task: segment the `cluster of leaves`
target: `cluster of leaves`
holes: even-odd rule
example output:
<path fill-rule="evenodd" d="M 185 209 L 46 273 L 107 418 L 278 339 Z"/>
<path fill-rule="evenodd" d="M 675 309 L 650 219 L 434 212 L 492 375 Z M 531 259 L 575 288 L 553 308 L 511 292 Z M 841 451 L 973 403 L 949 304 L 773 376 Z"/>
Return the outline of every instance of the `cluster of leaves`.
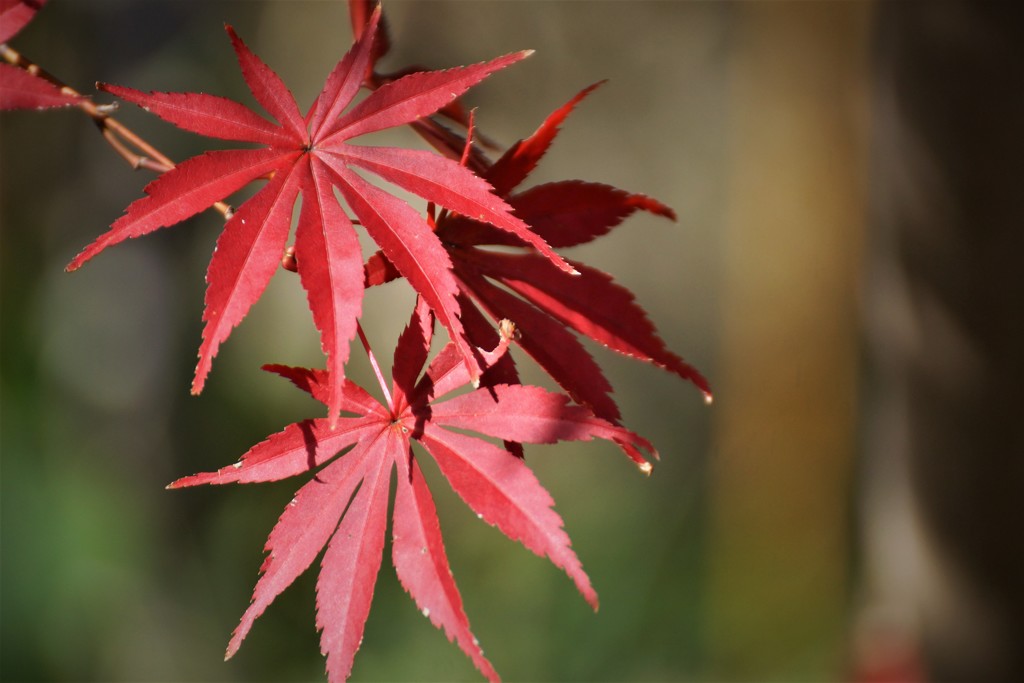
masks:
<path fill-rule="evenodd" d="M 546 492 L 524 462 L 522 444 L 601 438 L 615 443 L 647 473 L 655 450 L 646 440 L 622 426 L 610 384 L 578 336 L 677 374 L 711 397 L 705 378 L 667 348 L 631 293 L 598 269 L 565 259 L 554 251 L 604 236 L 637 210 L 675 219 L 674 211 L 656 200 L 599 183 L 570 180 L 519 189 L 548 150 L 569 113 L 600 83 L 584 89 L 493 162 L 474 138 L 473 119 L 459 100 L 470 87 L 530 54 L 522 51 L 468 67 L 381 73 L 376 67 L 390 45 L 380 6 L 366 0 L 350 0 L 355 43 L 335 66 L 312 106 L 303 114 L 284 82 L 227 27 L 247 87 L 273 121 L 232 100 L 208 94 L 148 92 L 103 83 L 98 87 L 185 130 L 258 147 L 207 152 L 175 166 L 155 179 L 112 227 L 72 260 L 72 271 L 113 244 L 179 223 L 258 181 L 263 186 L 229 215 L 208 268 L 203 334 L 192 392 L 201 392 L 220 346 L 247 314 L 279 266 L 298 272 L 326 358 L 326 370 L 265 365 L 326 405 L 326 416 L 290 425 L 250 450 L 232 466 L 178 480 L 169 487 L 260 482 L 316 473 L 300 489 L 269 536 L 261 577 L 227 651 L 230 658 L 267 605 L 324 551 L 317 588 L 317 623 L 331 681 L 347 678 L 360 643 L 382 557 L 392 469 L 397 470 L 391 553 L 399 578 L 424 614 L 462 648 L 485 677 L 498 678 L 473 636 L 446 559 L 437 516 L 411 444 L 414 440 L 431 455 L 454 490 L 481 518 L 564 570 L 595 609 L 598 601 Z M 404 279 L 417 293 L 416 308 L 396 347 L 390 391 L 358 323 L 365 289 Z M 0 65 L 0 103 L 5 108 L 63 106 L 78 100 L 20 66 Z M 344 376 L 351 342 L 360 336 L 379 380 L 383 403 Z M 438 152 L 353 144 L 358 136 L 407 124 Z M 566 393 L 522 385 L 508 346 L 525 350 Z M 3 41 L 26 23 L 42 2 L 0 0 Z M 354 169 L 365 170 L 427 201 L 425 213 L 369 182 Z M 364 263 L 355 226 L 360 225 L 380 248 Z M 432 360 L 428 359 L 437 321 L 449 340 Z M 504 447 L 448 429 L 471 430 L 504 441 Z M 293 206 L 301 198 L 301 207 L 292 239 Z M 448 398 L 452 391 L 468 383 L 474 390 Z M 356 103 L 361 87 L 371 92 Z"/>
<path fill-rule="evenodd" d="M 441 399 L 470 382 L 470 373 L 456 345 L 450 341 L 419 376 L 428 356 L 434 324 L 428 309 L 421 305 L 398 341 L 390 389 L 383 404 L 351 380 L 343 385 L 342 409 L 355 417 L 341 417 L 334 426 L 325 417 L 293 424 L 250 450 L 236 464 L 176 481 L 170 487 L 271 481 L 306 473 L 348 448 L 344 456 L 333 460 L 300 489 L 269 536 L 266 560 L 250 606 L 231 640 L 227 655 L 232 655 L 264 608 L 326 549 L 317 586 L 317 624 L 323 631 L 322 648 L 332 680 L 347 677 L 362 636 L 381 560 L 392 469 L 397 468 L 397 488 L 392 519 L 392 557 L 399 579 L 424 615 L 456 641 L 488 679 L 497 676 L 471 632 L 444 551 L 435 508 L 410 445 L 415 440 L 431 455 L 457 494 L 485 521 L 566 571 L 595 610 L 598 598 L 572 549 L 552 500 L 522 459 L 489 442 L 447 429 L 470 430 L 501 439 L 535 443 L 602 438 L 654 453 L 653 448 L 644 438 L 593 415 L 588 409 L 570 403 L 568 397 L 533 386 L 500 384 Z M 265 366 L 326 404 L 330 397 L 329 372 L 281 366 Z M 512 332 L 506 323 L 499 346 L 483 355 L 487 368 L 504 358 Z"/>

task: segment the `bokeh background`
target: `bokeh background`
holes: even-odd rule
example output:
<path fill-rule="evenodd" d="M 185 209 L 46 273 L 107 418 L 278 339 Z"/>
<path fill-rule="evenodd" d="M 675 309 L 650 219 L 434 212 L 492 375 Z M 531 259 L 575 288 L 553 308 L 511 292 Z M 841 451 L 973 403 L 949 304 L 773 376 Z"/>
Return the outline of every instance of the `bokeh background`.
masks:
<path fill-rule="evenodd" d="M 678 224 L 642 215 L 571 256 L 605 269 L 636 293 L 670 346 L 709 375 L 717 401 L 708 408 L 695 389 L 651 368 L 597 349 L 630 427 L 654 440 L 664 458 L 646 479 L 610 445 L 597 443 L 528 449 L 528 460 L 550 491 L 603 604 L 595 616 L 561 573 L 484 525 L 438 480 L 434 486 L 450 559 L 476 633 L 499 672 L 512 681 L 863 681 L 1022 680 L 1024 451 L 1024 298 L 1021 184 L 1024 154 L 1024 18 L 1014 2 L 451 2 L 389 0 L 393 50 L 382 66 L 455 66 L 530 47 L 538 53 L 470 92 L 482 131 L 505 145 L 532 132 L 546 114 L 591 82 L 610 79 L 577 110 L 532 180 L 587 179 L 653 195 L 677 209 Z M 162 487 L 180 476 L 230 463 L 266 435 L 322 409 L 282 381 L 258 372 L 260 363 L 323 364 L 297 279 L 283 272 L 221 351 L 202 397 L 187 394 L 199 339 L 205 266 L 222 222 L 213 213 L 112 249 L 70 276 L 62 267 L 137 198 L 150 175 L 128 169 L 77 111 L 5 113 L 0 120 L 2 554 L 0 678 L 12 681 L 162 681 L 321 680 L 311 571 L 274 603 L 232 662 L 220 659 L 256 579 L 266 536 L 297 483 L 168 492 Z M 12 44 L 83 92 L 100 80 L 147 89 L 207 91 L 251 103 L 221 24 L 230 23 L 308 106 L 351 39 L 344 2 L 54 0 Z M 470 662 L 417 612 L 384 562 L 355 680 L 478 680 Z M 409 292 L 394 284 L 368 294 L 363 323 L 382 358 L 408 316 Z M 177 160 L 211 145 L 127 106 L 117 116 Z M 351 377 L 371 387 L 366 368 L 354 362 Z M 400 131 L 387 143 L 418 144 Z"/>

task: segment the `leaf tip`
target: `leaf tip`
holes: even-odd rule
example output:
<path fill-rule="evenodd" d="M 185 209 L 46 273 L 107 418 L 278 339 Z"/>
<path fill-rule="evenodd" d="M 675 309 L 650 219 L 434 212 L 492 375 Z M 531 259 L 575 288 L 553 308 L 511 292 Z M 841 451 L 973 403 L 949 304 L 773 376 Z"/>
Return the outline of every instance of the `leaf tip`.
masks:
<path fill-rule="evenodd" d="M 224 27 L 232 42 L 236 45 L 241 42 L 239 37 L 233 27 L 229 23 L 225 22 Z"/>
<path fill-rule="evenodd" d="M 87 249 L 81 252 L 72 259 L 65 267 L 65 272 L 70 273 L 78 270 L 89 258 L 87 255 Z"/>
<path fill-rule="evenodd" d="M 176 490 L 182 488 L 185 478 L 180 478 L 174 481 L 173 481 L 165 486 L 165 490 Z"/>
<path fill-rule="evenodd" d="M 112 83 L 107 83 L 104 81 L 96 81 L 94 85 L 99 92 L 105 92 L 113 95 L 120 98 L 121 94 L 119 91 L 123 91 L 125 89 Z M 112 108 L 117 109 L 117 102 L 113 102 L 110 104 L 103 104 L 104 108 Z"/>
<path fill-rule="evenodd" d="M 205 387 L 205 382 L 210 371 L 212 361 L 210 357 L 203 354 L 201 348 L 201 352 L 198 356 L 198 361 L 194 372 L 194 376 L 190 388 L 190 395 L 195 396 L 200 395 Z M 216 354 L 216 349 L 212 352 Z"/>
<path fill-rule="evenodd" d="M 582 594 L 587 603 L 596 614 L 599 610 L 599 599 L 597 593 L 588 583 L 588 590 Z"/>
<path fill-rule="evenodd" d="M 241 623 L 236 629 L 225 651 L 224 661 L 230 660 L 239 650 L 241 645 L 241 641 L 247 634 L 248 628 L 241 632 L 241 638 L 239 632 L 242 627 Z"/>

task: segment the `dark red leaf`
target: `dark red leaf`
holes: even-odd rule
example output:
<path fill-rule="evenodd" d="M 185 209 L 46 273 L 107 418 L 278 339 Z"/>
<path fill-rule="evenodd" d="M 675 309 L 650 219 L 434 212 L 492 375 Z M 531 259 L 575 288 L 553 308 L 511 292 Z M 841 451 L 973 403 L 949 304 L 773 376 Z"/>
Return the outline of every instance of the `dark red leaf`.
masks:
<path fill-rule="evenodd" d="M 380 250 L 369 258 L 364 266 L 364 286 L 368 288 L 390 282 L 401 277 L 401 274 Z"/>
<path fill-rule="evenodd" d="M 570 278 L 552 267 L 544 260 L 532 255 L 514 255 L 474 251 L 473 257 L 477 259 L 477 267 L 499 280 L 513 291 L 566 326 L 617 352 L 657 365 L 694 384 L 710 397 L 710 389 L 706 380 L 698 371 L 667 348 L 642 308 L 637 305 L 632 292 L 614 283 L 610 276 L 581 264 L 575 264 L 582 275 Z M 518 320 L 525 334 L 527 322 L 508 310 L 507 302 L 499 306 L 497 315 Z M 600 416 L 609 417 L 600 410 L 594 409 Z"/>
<path fill-rule="evenodd" d="M 399 339 L 396 347 L 392 369 L 393 387 L 392 391 L 394 398 L 396 411 L 403 410 L 408 401 L 407 397 L 414 391 L 416 380 L 426 361 L 433 336 L 434 320 L 429 308 L 422 298 L 418 298 L 411 320 Z"/>
<path fill-rule="evenodd" d="M 582 344 L 563 326 L 528 303 L 478 277 L 466 280 L 467 288 L 496 321 L 505 318 L 517 321 L 521 333 L 517 342 L 574 400 L 588 407 L 601 417 L 617 422 L 621 413 L 610 395 L 612 388 L 600 367 Z"/>
<path fill-rule="evenodd" d="M 379 10 L 380 4 L 379 0 L 352 0 L 348 3 L 350 14 L 350 20 L 355 38 L 359 39 L 365 31 L 373 31 L 368 25 L 375 10 Z M 390 50 L 390 44 L 389 33 L 385 18 L 381 17 L 372 55 L 373 64 Z"/>
<path fill-rule="evenodd" d="M 469 337 L 480 348 L 488 348 L 508 343 L 515 339 L 522 343 L 521 335 L 518 326 L 514 333 L 503 338 L 492 326 L 472 302 L 464 289 L 460 296 L 460 305 L 462 312 L 462 320 Z M 505 353 L 489 366 L 481 378 L 481 386 L 487 387 L 499 384 L 519 384 L 520 380 L 517 367 L 511 353 Z M 522 444 L 505 440 L 504 445 L 509 453 L 521 459 L 525 457 Z M 500 325 L 509 318 L 494 318 Z M 423 381 L 430 381 L 429 370 Z M 434 396 L 432 390 L 425 395 Z M 559 343 L 555 338 L 554 343 Z"/>
<path fill-rule="evenodd" d="M 606 185 L 576 181 L 564 181 L 534 187 L 509 199 L 518 216 L 522 217 L 535 231 L 554 246 L 567 247 L 585 243 L 608 232 L 637 210 L 642 210 L 674 220 L 676 214 L 665 205 L 644 195 L 630 193 Z"/>
<path fill-rule="evenodd" d="M 709 384 L 699 372 L 665 347 L 643 310 L 633 301 L 633 295 L 599 271 L 576 264 L 582 274 L 570 279 L 528 253 L 513 255 L 475 248 L 480 246 L 525 247 L 523 240 L 464 215 L 447 214 L 438 219 L 437 234 L 450 250 L 455 270 L 467 291 L 496 320 L 507 318 L 516 321 L 522 334 L 518 342 L 577 401 L 592 408 L 600 416 L 617 423 L 620 412 L 609 394 L 611 387 L 592 358 L 567 330 L 573 330 L 617 351 L 662 367 L 695 384 L 710 402 Z M 636 211 L 644 211 L 675 220 L 675 211 L 655 199 L 598 183 L 567 181 L 544 184 L 511 196 L 512 190 L 527 177 L 550 146 L 560 126 L 576 104 L 600 84 L 594 84 L 552 113 L 530 137 L 517 143 L 482 174 L 515 209 L 516 215 L 551 246 L 560 248 L 582 244 L 604 235 Z M 386 264 L 374 262 L 367 267 L 367 285 L 386 282 L 389 276 Z M 517 293 L 517 297 L 489 283 L 488 278 L 499 281 Z M 472 306 L 464 300 L 460 305 L 466 319 Z M 639 451 L 631 454 L 640 463 Z"/>
<path fill-rule="evenodd" d="M 437 151 L 446 157 L 455 161 L 461 161 L 462 153 L 465 143 L 464 138 L 432 119 L 424 118 L 409 124 L 415 131 Z M 490 163 L 478 147 L 473 145 L 469 158 L 463 165 L 476 174 L 482 177 Z"/>
<path fill-rule="evenodd" d="M 0 63 L 0 110 L 33 109 L 44 109 L 76 105 L 81 98 L 65 93 L 55 85 L 15 66 Z"/>
<path fill-rule="evenodd" d="M 413 400 L 424 402 L 437 399 L 452 391 L 473 381 L 464 363 L 461 363 L 455 346 L 449 342 L 438 354 L 430 364 L 417 386 Z M 486 372 L 491 372 L 508 358 L 506 353 L 512 337 L 502 335 L 493 351 L 488 352 L 477 346 L 477 353 L 484 361 L 487 368 Z"/>
<path fill-rule="evenodd" d="M 27 23 L 34 17 L 35 13 L 45 5 L 46 0 L 0 0 L 0 43 L 5 43 L 22 30 Z"/>
<path fill-rule="evenodd" d="M 478 349 L 491 348 L 501 349 L 503 344 L 507 344 L 514 340 L 522 341 L 518 326 L 513 334 L 503 338 L 500 330 L 496 330 L 493 326 L 472 302 L 465 288 L 459 296 L 463 324 L 469 337 Z M 507 353 L 490 363 L 481 381 L 484 386 L 503 383 L 519 384 L 518 372 L 512 355 Z M 500 325 L 502 320 L 509 320 L 511 316 L 494 317 L 494 321 Z M 427 376 L 431 375 L 428 369 Z"/>
<path fill-rule="evenodd" d="M 582 90 L 565 104 L 550 114 L 537 130 L 528 138 L 518 141 L 499 158 L 487 172 L 486 177 L 500 196 L 506 196 L 516 187 L 522 183 L 535 168 L 554 140 L 562 124 L 578 103 L 606 81 L 593 84 Z"/>
<path fill-rule="evenodd" d="M 44 109 L 76 105 L 82 98 L 77 95 L 66 92 L 60 87 L 42 77 L 10 64 L 0 63 L 0 110 L 31 109 Z M 45 4 L 46 0 L 0 0 L 0 43 L 6 43 L 25 27 Z"/>
<path fill-rule="evenodd" d="M 434 400 L 467 384 L 470 380 L 469 374 L 456 347 L 449 343 L 434 358 L 417 387 L 417 393 Z"/>

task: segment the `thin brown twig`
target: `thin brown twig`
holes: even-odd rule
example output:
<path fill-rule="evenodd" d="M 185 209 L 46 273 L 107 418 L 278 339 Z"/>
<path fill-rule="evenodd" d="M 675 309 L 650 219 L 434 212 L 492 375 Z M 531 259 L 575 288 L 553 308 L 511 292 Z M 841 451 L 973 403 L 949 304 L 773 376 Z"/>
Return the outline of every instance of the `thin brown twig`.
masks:
<path fill-rule="evenodd" d="M 157 173 L 164 173 L 175 167 L 174 162 L 126 126 L 110 115 L 111 105 L 98 105 L 36 64 L 6 44 L 0 44 L 0 58 L 7 62 L 53 84 L 65 94 L 78 98 L 75 106 L 92 119 L 109 145 L 134 169 L 142 168 Z M 232 208 L 225 202 L 218 202 L 212 206 L 226 219 L 231 218 Z"/>

